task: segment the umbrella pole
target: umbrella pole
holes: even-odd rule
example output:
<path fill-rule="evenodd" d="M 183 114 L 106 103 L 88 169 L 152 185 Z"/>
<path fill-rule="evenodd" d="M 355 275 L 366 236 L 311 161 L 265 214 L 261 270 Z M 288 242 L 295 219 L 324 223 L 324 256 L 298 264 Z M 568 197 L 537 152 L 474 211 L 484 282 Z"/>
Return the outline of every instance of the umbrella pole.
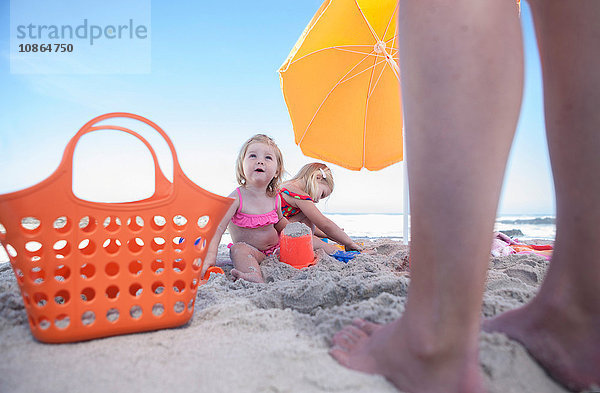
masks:
<path fill-rule="evenodd" d="M 408 181 L 407 162 L 406 158 L 405 137 L 404 128 L 402 133 L 403 137 L 403 244 L 408 246 L 409 230 L 409 202 Z"/>

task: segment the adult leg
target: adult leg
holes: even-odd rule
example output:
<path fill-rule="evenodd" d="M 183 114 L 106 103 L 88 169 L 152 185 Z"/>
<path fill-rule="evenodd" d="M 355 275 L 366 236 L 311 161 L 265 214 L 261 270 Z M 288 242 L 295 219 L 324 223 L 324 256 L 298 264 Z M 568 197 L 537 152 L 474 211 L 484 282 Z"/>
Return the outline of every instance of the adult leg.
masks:
<path fill-rule="evenodd" d="M 378 329 L 370 324 L 359 323 L 336 334 L 331 354 L 343 365 L 355 369 L 384 375 L 401 390 L 413 392 L 473 392 L 482 390 L 478 359 L 478 340 L 481 303 L 496 211 L 506 161 L 520 109 L 523 65 L 520 26 L 514 1 L 488 1 L 402 0 L 400 4 L 400 65 L 407 141 L 412 223 L 411 280 L 405 314 L 399 319 Z M 462 241 L 456 242 L 457 232 Z"/>
<path fill-rule="evenodd" d="M 555 182 L 557 209 L 557 230 L 554 254 L 545 280 L 537 296 L 525 307 L 505 314 L 485 323 L 486 330 L 502 331 L 524 344 L 556 380 L 573 389 L 580 390 L 594 382 L 600 385 L 600 299 L 598 292 L 600 280 L 600 176 L 600 112 L 597 107 L 600 97 L 600 51 L 598 47 L 600 36 L 600 1 L 587 0 L 574 3 L 557 0 L 531 1 L 538 38 L 544 78 L 546 128 Z"/>
<path fill-rule="evenodd" d="M 247 281 L 258 282 L 264 283 L 264 279 L 262 276 L 259 263 L 265 259 L 265 255 L 260 251 L 253 247 L 245 243 L 234 243 L 230 249 L 230 255 L 235 268 L 231 270 L 231 275 L 237 279 L 243 279 Z"/>

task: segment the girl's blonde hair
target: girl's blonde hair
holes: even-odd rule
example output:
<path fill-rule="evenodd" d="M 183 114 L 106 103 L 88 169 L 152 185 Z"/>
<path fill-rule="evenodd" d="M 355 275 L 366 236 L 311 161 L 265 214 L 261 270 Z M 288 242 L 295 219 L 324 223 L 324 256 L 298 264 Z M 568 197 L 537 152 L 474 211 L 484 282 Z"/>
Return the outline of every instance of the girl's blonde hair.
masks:
<path fill-rule="evenodd" d="M 318 200 L 318 181 L 325 181 L 332 193 L 334 188 L 334 182 L 331 170 L 324 164 L 315 162 L 304 165 L 294 177 L 290 181 L 301 179 L 305 185 L 305 192 L 314 200 Z"/>
<path fill-rule="evenodd" d="M 246 141 L 241 148 L 236 161 L 236 178 L 239 185 L 245 186 L 247 180 L 243 172 L 243 161 L 249 146 L 253 143 L 263 143 L 268 145 L 274 149 L 277 162 L 277 174 L 271 181 L 267 187 L 267 196 L 274 197 L 278 192 L 284 171 L 284 166 L 282 153 L 273 139 L 266 135 L 262 134 L 256 134 Z"/>

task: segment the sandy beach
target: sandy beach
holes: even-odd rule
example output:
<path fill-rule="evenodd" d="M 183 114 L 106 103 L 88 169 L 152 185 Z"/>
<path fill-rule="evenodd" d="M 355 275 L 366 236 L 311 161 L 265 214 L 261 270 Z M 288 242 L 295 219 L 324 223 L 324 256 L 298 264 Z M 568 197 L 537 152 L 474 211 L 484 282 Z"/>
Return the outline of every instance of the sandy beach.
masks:
<path fill-rule="evenodd" d="M 337 330 L 357 317 L 384 324 L 402 314 L 409 282 L 407 246 L 388 239 L 369 241 L 377 250 L 376 255 L 361 255 L 346 265 L 321 253 L 317 266 L 297 270 L 271 257 L 261 264 L 267 284 L 229 281 L 231 267 L 225 245 L 220 248 L 218 261 L 227 275 L 212 275 L 210 280 L 198 290 L 194 315 L 190 323 L 180 328 L 105 338 L 80 343 L 55 345 L 38 343 L 30 333 L 22 299 L 9 263 L 0 264 L 0 392 L 140 392 L 396 392 L 384 378 L 351 371 L 339 366 L 328 354 L 330 339 Z M 552 381 L 520 345 L 499 334 L 480 334 L 480 364 L 490 393 L 559 393 L 567 392 Z M 523 304 L 535 294 L 545 274 L 548 262 L 543 258 L 533 255 L 512 255 L 490 259 L 490 268 L 482 315 L 488 317 Z"/>

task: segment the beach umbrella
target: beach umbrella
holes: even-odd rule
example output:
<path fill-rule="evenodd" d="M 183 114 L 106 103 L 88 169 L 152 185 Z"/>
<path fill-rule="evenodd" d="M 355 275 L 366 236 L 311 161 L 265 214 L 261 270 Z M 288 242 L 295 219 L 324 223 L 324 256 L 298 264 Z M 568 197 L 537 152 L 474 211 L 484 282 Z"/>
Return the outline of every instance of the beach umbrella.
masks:
<path fill-rule="evenodd" d="M 378 170 L 403 160 L 402 120 L 398 62 L 397 35 L 397 0 L 325 0 L 304 31 L 279 71 L 281 86 L 293 126 L 295 141 L 305 155 L 338 165 L 353 170 Z"/>

